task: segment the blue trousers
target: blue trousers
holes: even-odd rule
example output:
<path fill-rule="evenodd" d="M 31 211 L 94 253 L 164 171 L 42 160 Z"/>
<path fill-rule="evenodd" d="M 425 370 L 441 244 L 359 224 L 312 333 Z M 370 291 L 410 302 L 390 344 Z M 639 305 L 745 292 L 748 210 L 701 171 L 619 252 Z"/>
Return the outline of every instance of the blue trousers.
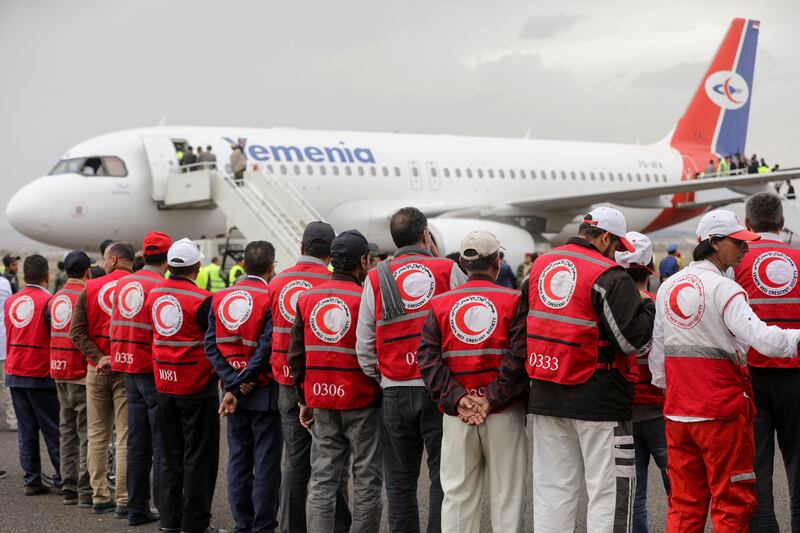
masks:
<path fill-rule="evenodd" d="M 278 526 L 277 517 L 281 480 L 281 456 L 283 444 L 280 415 L 278 411 L 258 411 L 239 408 L 234 415 L 227 417 L 227 434 L 229 450 L 229 460 L 227 472 L 228 486 L 228 497 L 232 514 L 236 524 L 234 531 L 238 533 L 272 533 Z"/>
<path fill-rule="evenodd" d="M 634 505 L 633 533 L 648 533 L 647 500 L 648 469 L 651 455 L 660 470 L 665 490 L 669 494 L 669 481 L 667 475 L 667 446 L 665 430 L 665 421 L 663 417 L 651 419 L 633 423 L 633 430 L 635 453 L 636 479 L 636 487 Z"/>
<path fill-rule="evenodd" d="M 153 500 L 158 508 L 160 500 L 160 441 L 158 417 L 158 397 L 153 374 L 125 374 L 126 398 L 128 406 L 127 467 L 128 517 L 131 522 L 150 516 L 151 474 L 152 469 L 152 490 Z"/>
<path fill-rule="evenodd" d="M 59 427 L 59 405 L 56 388 L 29 388 L 11 387 L 11 397 L 18 424 L 19 456 L 21 467 L 24 473 L 24 485 L 33 486 L 41 484 L 41 461 L 39 439 L 39 432 L 43 436 L 51 463 L 55 470 L 53 478 L 55 486 L 61 486 L 60 468 Z"/>

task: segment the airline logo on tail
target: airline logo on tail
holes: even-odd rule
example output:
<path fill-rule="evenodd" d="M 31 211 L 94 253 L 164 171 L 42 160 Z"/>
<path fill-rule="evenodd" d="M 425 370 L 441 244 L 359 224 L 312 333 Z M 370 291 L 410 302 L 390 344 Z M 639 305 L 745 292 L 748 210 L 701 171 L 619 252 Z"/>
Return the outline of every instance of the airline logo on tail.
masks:
<path fill-rule="evenodd" d="M 749 89 L 746 80 L 740 75 L 735 72 L 727 71 L 717 71 L 712 74 L 706 79 L 705 86 L 705 90 L 707 95 L 711 101 L 721 108 L 733 110 L 738 109 L 745 105 L 749 98 Z"/>

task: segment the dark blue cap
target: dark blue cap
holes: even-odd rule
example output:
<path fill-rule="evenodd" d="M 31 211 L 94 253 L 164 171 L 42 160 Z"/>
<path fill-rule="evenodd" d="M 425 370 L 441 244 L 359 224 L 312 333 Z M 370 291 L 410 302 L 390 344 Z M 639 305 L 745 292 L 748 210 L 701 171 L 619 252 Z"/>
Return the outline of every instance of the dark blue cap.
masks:
<path fill-rule="evenodd" d="M 64 260 L 64 269 L 67 275 L 80 273 L 95 264 L 95 261 L 91 258 L 82 250 L 75 250 L 68 253 Z"/>
<path fill-rule="evenodd" d="M 344 231 L 337 236 L 331 244 L 331 261 L 334 267 L 348 264 L 354 260 L 366 255 L 371 251 L 377 251 L 377 247 L 372 243 L 368 242 L 361 232 L 355 229 Z"/>

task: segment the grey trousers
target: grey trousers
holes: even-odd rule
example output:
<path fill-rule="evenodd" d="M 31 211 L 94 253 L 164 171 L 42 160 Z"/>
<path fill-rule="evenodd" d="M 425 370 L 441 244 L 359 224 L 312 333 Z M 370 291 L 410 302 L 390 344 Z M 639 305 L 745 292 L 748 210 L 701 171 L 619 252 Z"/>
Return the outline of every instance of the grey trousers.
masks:
<path fill-rule="evenodd" d="M 57 382 L 56 387 L 60 406 L 59 415 L 61 469 L 64 490 L 75 491 L 90 496 L 92 492 L 87 467 L 87 450 L 88 446 L 87 431 L 87 419 L 86 388 L 84 384 Z"/>
<path fill-rule="evenodd" d="M 314 409 L 314 422 L 312 426 L 311 471 L 307 507 L 308 530 L 317 533 L 330 533 L 334 531 L 336 495 L 345 462 L 350 455 L 352 463 L 353 497 L 351 503 L 352 522 L 351 533 L 372 533 L 379 531 L 382 508 L 381 492 L 382 488 L 382 458 L 378 432 L 380 413 L 379 408 L 368 408 L 353 410 L 318 409 Z"/>

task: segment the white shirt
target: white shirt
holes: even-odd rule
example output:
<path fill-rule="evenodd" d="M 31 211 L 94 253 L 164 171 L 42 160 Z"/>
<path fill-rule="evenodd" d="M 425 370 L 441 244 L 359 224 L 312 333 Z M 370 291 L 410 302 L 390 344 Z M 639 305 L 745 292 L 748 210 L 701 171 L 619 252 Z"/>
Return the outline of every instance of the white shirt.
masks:
<path fill-rule="evenodd" d="M 740 286 L 741 292 L 736 293 L 724 308 L 723 321 L 739 354 L 744 357 L 751 346 L 762 354 L 784 358 L 797 356 L 798 344 L 800 340 L 800 330 L 785 330 L 775 326 L 769 326 L 758 318 L 749 305 L 745 291 Z M 667 290 L 659 290 L 656 307 L 652 347 L 648 360 L 652 378 L 652 384 L 663 389 L 666 388 L 664 357 L 664 300 Z M 710 268 L 722 275 L 714 264 L 709 261 L 692 262 L 687 268 Z M 697 422 L 711 419 L 705 418 L 666 415 L 669 419 L 682 422 Z"/>
<path fill-rule="evenodd" d="M 6 300 L 11 296 L 12 290 L 9 281 L 0 275 L 0 361 L 4 361 L 6 358 L 6 333 L 4 317 L 5 310 L 4 309 Z"/>

